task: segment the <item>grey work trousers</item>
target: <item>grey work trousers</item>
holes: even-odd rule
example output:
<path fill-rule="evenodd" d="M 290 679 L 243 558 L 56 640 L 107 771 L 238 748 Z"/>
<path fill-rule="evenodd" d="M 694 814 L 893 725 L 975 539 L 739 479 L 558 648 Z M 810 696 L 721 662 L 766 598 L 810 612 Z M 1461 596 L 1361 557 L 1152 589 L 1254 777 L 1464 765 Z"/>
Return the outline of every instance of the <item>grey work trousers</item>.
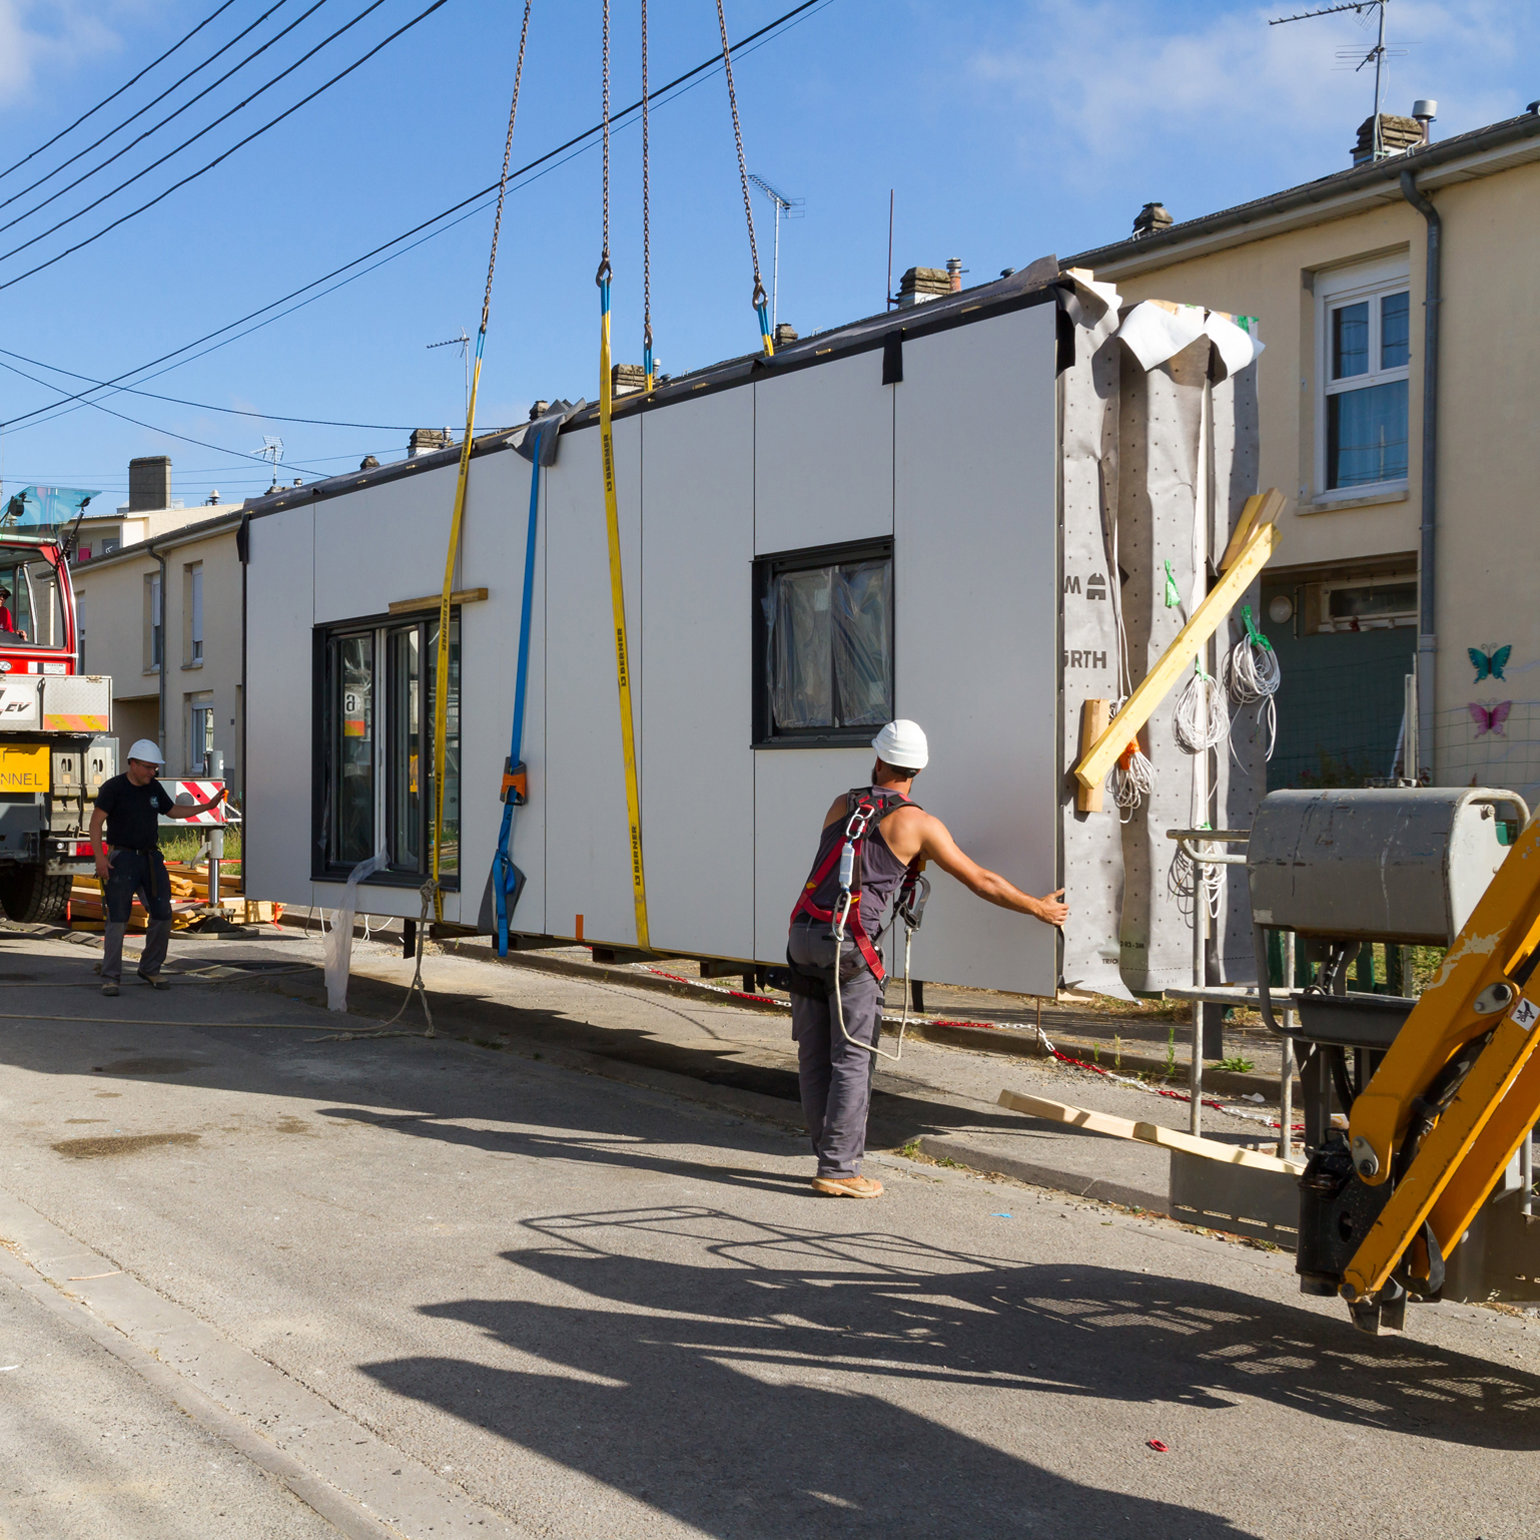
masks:
<path fill-rule="evenodd" d="M 152 978 L 160 973 L 166 958 L 172 921 L 170 883 L 160 852 L 114 848 L 110 853 L 110 872 L 105 888 L 104 948 L 101 975 L 104 984 L 121 982 L 123 940 L 136 894 L 140 899 L 148 918 L 146 941 L 137 971 Z"/>
<path fill-rule="evenodd" d="M 826 996 L 793 993 L 791 999 L 793 1037 L 798 1047 L 801 1102 L 820 1177 L 845 1177 L 858 1174 L 864 1151 L 875 1055 L 862 1045 L 876 1043 L 884 995 L 883 986 L 863 963 L 841 985 L 844 1026 L 853 1042 L 841 1031 L 831 986 Z M 816 927 L 796 924 L 791 927 L 787 959 L 806 979 L 818 974 L 830 980 L 831 940 Z"/>

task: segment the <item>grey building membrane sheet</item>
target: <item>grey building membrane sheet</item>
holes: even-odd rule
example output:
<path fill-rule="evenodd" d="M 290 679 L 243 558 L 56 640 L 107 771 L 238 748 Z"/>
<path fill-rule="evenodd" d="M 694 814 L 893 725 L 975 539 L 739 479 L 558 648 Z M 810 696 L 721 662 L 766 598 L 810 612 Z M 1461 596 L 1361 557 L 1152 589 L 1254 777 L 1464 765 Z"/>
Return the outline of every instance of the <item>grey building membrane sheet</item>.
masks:
<path fill-rule="evenodd" d="M 1153 790 L 1137 808 L 1119 810 L 1109 787 L 1103 812 L 1078 812 L 1074 777 L 1083 702 L 1090 697 L 1120 701 L 1153 668 L 1201 600 L 1247 497 L 1257 490 L 1256 347 L 1227 319 L 1196 307 L 1123 309 L 1110 285 L 1082 284 L 1077 291 L 1076 363 L 1061 376 L 1063 567 L 1062 717 L 1065 773 L 1061 795 L 1062 868 L 1071 917 L 1065 932 L 1063 975 L 1068 985 L 1116 996 L 1159 991 L 1193 979 L 1192 898 L 1173 884 L 1174 827 L 1248 828 L 1265 786 L 1264 736 L 1253 708 L 1235 712 L 1231 738 L 1199 757 L 1182 749 L 1172 729 L 1177 690 L 1163 700 L 1139 738 L 1153 769 Z M 1249 980 L 1254 974 L 1245 880 L 1232 868 L 1211 925 L 1213 967 L 1228 980 Z M 1237 613 L 1206 649 L 1201 663 L 1211 675 L 1244 628 Z"/>

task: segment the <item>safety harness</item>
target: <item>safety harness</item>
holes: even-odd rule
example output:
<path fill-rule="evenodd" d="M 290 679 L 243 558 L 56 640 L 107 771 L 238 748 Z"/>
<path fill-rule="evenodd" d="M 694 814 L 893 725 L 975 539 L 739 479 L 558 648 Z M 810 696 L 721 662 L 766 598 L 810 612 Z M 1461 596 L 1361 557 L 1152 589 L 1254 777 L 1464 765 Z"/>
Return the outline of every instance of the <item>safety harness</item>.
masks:
<path fill-rule="evenodd" d="M 811 874 L 790 917 L 793 924 L 803 915 L 830 924 L 841 936 L 848 930 L 861 956 L 880 984 L 887 978 L 882 958 L 860 915 L 864 846 L 867 838 L 890 813 L 903 806 L 919 806 L 903 795 L 869 788 L 853 788 L 847 795 L 847 817 L 843 840 L 834 844 Z M 919 856 L 909 865 L 895 901 L 895 915 L 907 892 L 926 880 L 919 876 Z M 819 906 L 816 898 L 838 866 L 838 893 L 831 907 Z"/>
<path fill-rule="evenodd" d="M 919 928 L 931 885 L 921 873 L 922 859 L 918 855 L 908 864 L 894 897 L 891 918 L 875 939 L 867 933 L 860 914 L 865 840 L 887 815 L 901 806 L 919 806 L 900 793 L 885 793 L 872 788 L 854 788 L 848 795 L 844 835 L 816 865 L 790 918 L 794 926 L 803 915 L 831 926 L 835 947 L 831 992 L 839 1031 L 845 1040 L 878 1056 L 897 1061 L 901 1056 L 909 1008 L 909 964 L 913 933 Z M 847 931 L 880 986 L 887 976 L 878 947 L 887 929 L 900 918 L 905 926 L 903 987 L 904 1001 L 895 1054 L 852 1037 L 844 1021 L 842 991 L 844 941 Z M 837 867 L 837 895 L 828 907 L 816 902 Z M 818 988 L 792 969 L 793 992 L 812 993 Z"/>

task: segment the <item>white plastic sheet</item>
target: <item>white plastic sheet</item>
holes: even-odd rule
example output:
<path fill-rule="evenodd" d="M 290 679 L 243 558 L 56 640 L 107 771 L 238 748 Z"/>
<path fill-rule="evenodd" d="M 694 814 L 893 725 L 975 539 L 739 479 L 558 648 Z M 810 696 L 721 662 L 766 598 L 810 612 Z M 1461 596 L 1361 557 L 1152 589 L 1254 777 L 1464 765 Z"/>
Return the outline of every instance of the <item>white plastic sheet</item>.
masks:
<path fill-rule="evenodd" d="M 324 970 L 328 1010 L 345 1012 L 358 887 L 360 883 L 386 866 L 389 858 L 383 849 L 355 866 L 346 880 L 342 904 L 332 918 L 331 928 L 324 939 Z"/>

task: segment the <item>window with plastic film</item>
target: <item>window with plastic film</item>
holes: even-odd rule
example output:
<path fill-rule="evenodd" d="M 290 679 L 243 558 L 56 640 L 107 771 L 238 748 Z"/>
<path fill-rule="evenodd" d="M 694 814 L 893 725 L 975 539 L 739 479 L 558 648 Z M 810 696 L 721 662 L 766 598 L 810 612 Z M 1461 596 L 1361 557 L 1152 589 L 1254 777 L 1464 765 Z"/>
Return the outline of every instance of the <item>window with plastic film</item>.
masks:
<path fill-rule="evenodd" d="M 781 553 L 755 563 L 755 742 L 760 746 L 803 746 L 865 741 L 893 715 L 893 592 L 891 540 Z"/>
<path fill-rule="evenodd" d="M 389 866 L 371 881 L 418 883 L 431 872 L 434 816 L 434 707 L 438 627 L 436 615 L 412 620 L 362 621 L 317 632 L 317 679 L 315 849 L 314 877 L 336 878 L 383 849 Z M 458 614 L 451 619 L 444 759 L 445 763 L 440 878 L 445 888 L 457 887 L 459 863 L 459 720 L 460 658 Z"/>

